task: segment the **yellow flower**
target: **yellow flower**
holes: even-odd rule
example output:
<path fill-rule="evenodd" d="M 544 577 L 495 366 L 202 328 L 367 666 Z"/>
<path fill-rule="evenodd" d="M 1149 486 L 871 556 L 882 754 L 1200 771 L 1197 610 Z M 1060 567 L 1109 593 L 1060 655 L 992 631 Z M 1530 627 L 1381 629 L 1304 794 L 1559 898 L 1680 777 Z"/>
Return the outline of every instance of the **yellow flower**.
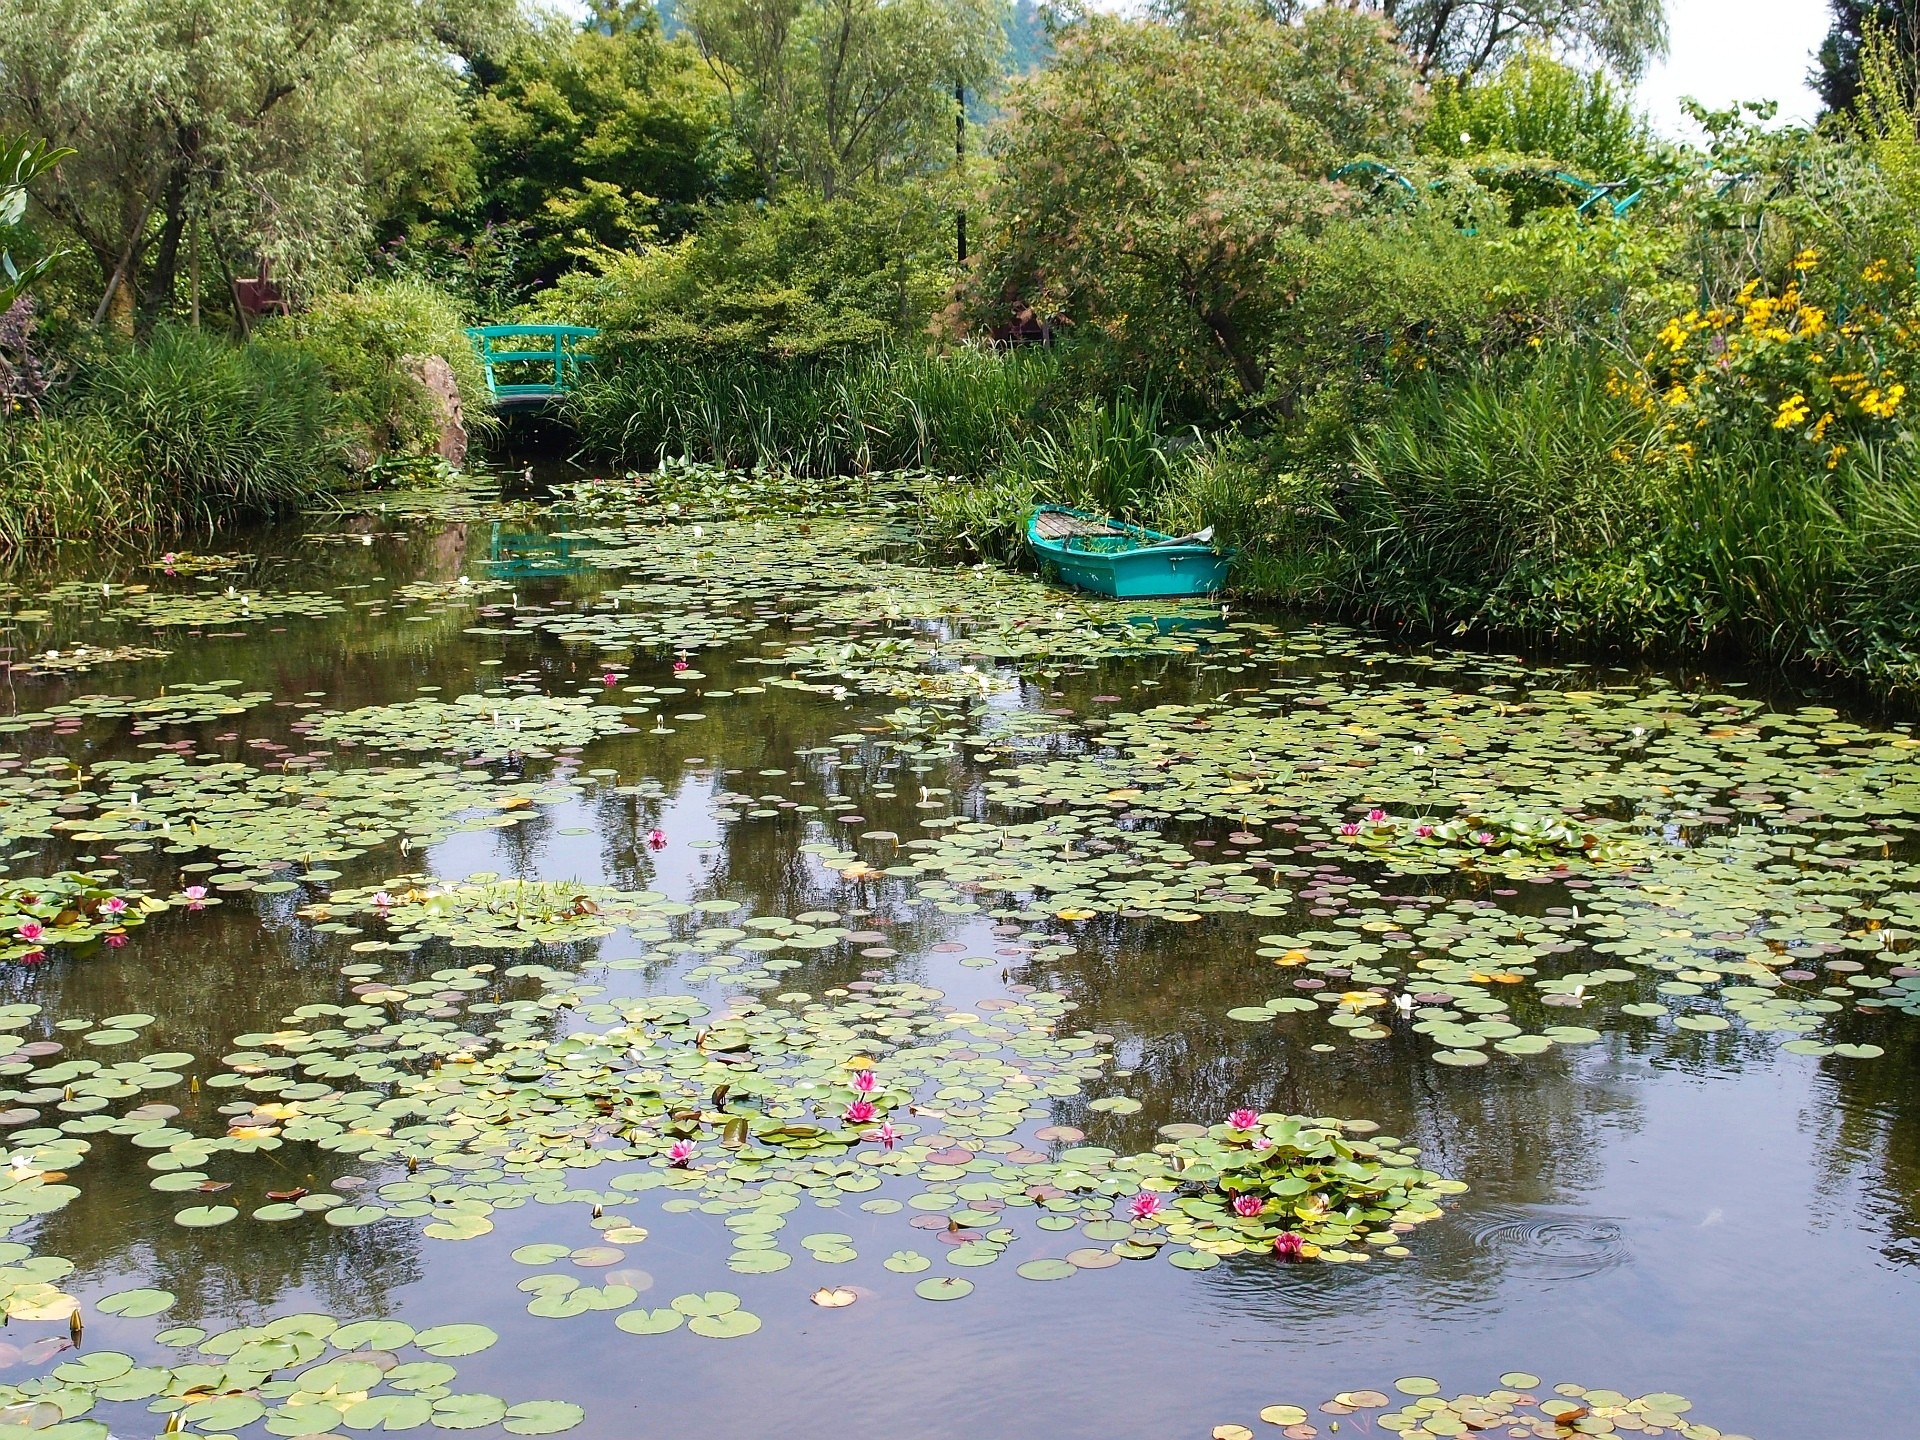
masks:
<path fill-rule="evenodd" d="M 1810 247 L 1801 251 L 1794 257 L 1793 264 L 1794 271 L 1803 273 L 1816 267 L 1819 257 L 1817 250 Z"/>
<path fill-rule="evenodd" d="M 1667 393 L 1665 398 L 1667 406 L 1676 407 L 1686 404 L 1693 398 L 1685 385 L 1675 383 Z"/>
<path fill-rule="evenodd" d="M 1771 426 L 1777 430 L 1786 430 L 1804 423 L 1810 413 L 1806 398 L 1798 393 L 1782 402 Z"/>
<path fill-rule="evenodd" d="M 1875 259 L 1868 264 L 1862 272 L 1861 279 L 1866 282 L 1873 283 L 1884 282 L 1890 278 L 1890 272 L 1886 262 L 1880 259 Z"/>

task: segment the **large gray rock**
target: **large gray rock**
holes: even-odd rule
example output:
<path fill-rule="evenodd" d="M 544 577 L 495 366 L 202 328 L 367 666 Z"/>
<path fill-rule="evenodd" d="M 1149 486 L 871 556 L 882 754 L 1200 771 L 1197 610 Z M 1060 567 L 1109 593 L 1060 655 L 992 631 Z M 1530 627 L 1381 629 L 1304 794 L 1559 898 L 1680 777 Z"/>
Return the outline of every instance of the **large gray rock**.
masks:
<path fill-rule="evenodd" d="M 423 388 L 432 405 L 438 430 L 437 452 L 441 459 L 456 467 L 464 464 L 468 449 L 468 433 L 464 423 L 463 403 L 457 378 L 448 362 L 439 355 L 407 356 L 401 363 Z"/>

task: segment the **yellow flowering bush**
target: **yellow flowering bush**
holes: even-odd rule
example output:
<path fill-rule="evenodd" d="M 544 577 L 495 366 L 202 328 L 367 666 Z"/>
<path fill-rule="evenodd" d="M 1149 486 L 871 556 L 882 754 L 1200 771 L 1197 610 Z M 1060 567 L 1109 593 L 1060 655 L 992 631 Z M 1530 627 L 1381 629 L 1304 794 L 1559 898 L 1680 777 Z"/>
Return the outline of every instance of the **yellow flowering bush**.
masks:
<path fill-rule="evenodd" d="M 1792 278 L 1776 291 L 1753 279 L 1726 305 L 1675 316 L 1662 327 L 1636 373 L 1614 373 L 1610 388 L 1655 418 L 1675 451 L 1689 457 L 1696 445 L 1739 431 L 1763 430 L 1816 451 L 1830 470 L 1861 440 L 1889 437 L 1904 428 L 1910 379 L 1920 372 L 1920 342 L 1912 295 L 1891 263 L 1875 259 L 1852 276 L 1822 275 L 1819 253 L 1807 248 L 1794 257 Z"/>

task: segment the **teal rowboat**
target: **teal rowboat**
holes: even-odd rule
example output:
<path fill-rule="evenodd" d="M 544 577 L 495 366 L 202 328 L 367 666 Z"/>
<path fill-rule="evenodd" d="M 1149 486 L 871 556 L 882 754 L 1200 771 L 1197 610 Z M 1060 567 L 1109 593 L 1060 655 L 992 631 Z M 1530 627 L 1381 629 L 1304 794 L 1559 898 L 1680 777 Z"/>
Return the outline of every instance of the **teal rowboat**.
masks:
<path fill-rule="evenodd" d="M 1192 536 L 1176 537 L 1066 507 L 1048 505 L 1034 509 L 1027 522 L 1028 541 L 1042 569 L 1079 588 L 1119 598 L 1174 598 L 1216 594 L 1224 585 L 1233 552 L 1216 550 L 1210 543 L 1211 529 Z"/>

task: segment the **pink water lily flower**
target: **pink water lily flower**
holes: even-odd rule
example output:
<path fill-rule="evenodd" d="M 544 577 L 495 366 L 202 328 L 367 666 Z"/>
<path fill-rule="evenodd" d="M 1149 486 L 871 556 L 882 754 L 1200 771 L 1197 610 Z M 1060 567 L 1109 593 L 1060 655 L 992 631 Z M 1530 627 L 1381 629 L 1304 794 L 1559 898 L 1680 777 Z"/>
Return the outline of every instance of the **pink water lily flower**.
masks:
<path fill-rule="evenodd" d="M 672 663 L 672 668 L 675 673 L 682 672 L 690 668 L 688 660 L 682 659 L 677 659 Z"/>
<path fill-rule="evenodd" d="M 674 1142 L 668 1149 L 668 1160 L 671 1167 L 686 1167 L 695 1154 L 696 1146 L 692 1140 L 683 1139 Z"/>
<path fill-rule="evenodd" d="M 1376 823 L 1384 822 L 1388 817 L 1386 811 L 1376 808 L 1368 812 L 1366 818 L 1369 822 Z"/>
<path fill-rule="evenodd" d="M 383 891 L 375 893 L 371 898 L 371 902 L 375 907 L 383 909 L 389 908 L 395 904 L 394 898 Z"/>
<path fill-rule="evenodd" d="M 871 1137 L 879 1141 L 886 1149 L 891 1150 L 896 1142 L 898 1136 L 889 1122 L 883 1122 Z"/>
<path fill-rule="evenodd" d="M 608 671 L 602 676 L 603 684 L 608 687 L 612 687 L 617 683 L 618 677 L 616 673 L 612 671 Z"/>
<path fill-rule="evenodd" d="M 1163 1202 L 1159 1196 L 1151 1192 L 1141 1192 L 1129 1204 L 1129 1212 L 1134 1222 L 1143 1222 L 1151 1219 L 1163 1209 Z"/>
<path fill-rule="evenodd" d="M 183 891 L 184 896 L 191 901 L 199 901 L 205 899 L 208 893 L 206 887 L 201 885 L 189 885 Z"/>
<path fill-rule="evenodd" d="M 1256 1195 L 1240 1195 L 1233 1200 L 1232 1205 L 1235 1214 L 1243 1218 L 1250 1218 L 1258 1216 L 1264 1208 L 1264 1202 Z"/>
<path fill-rule="evenodd" d="M 845 1115 L 846 1120 L 854 1125 L 867 1124 L 874 1120 L 878 1112 L 873 1102 L 863 1098 L 853 1101 L 847 1108 Z"/>
<path fill-rule="evenodd" d="M 18 932 L 20 939 L 30 942 L 39 941 L 45 933 L 42 925 L 35 921 L 29 920 L 21 923 Z"/>
<path fill-rule="evenodd" d="M 1339 833 L 1343 836 L 1349 837 L 1356 836 L 1360 833 L 1360 826 L 1356 823 L 1348 822 L 1342 824 L 1339 828 Z"/>
<path fill-rule="evenodd" d="M 646 837 L 647 848 L 657 851 L 665 848 L 667 844 L 667 836 L 663 830 L 656 828 L 649 831 Z"/>
<path fill-rule="evenodd" d="M 1228 1118 L 1229 1127 L 1239 1131 L 1250 1131 L 1256 1128 L 1259 1122 L 1258 1113 L 1250 1108 L 1242 1107 L 1232 1112 Z"/>
<path fill-rule="evenodd" d="M 1435 831 L 1434 827 L 1429 824 L 1421 824 L 1415 828 L 1415 835 L 1422 839 L 1430 838 L 1434 835 Z"/>
<path fill-rule="evenodd" d="M 123 914 L 127 907 L 127 902 L 123 897 L 113 896 L 104 901 L 101 908 L 107 913 L 113 915 Z"/>
<path fill-rule="evenodd" d="M 870 1070 L 859 1070 L 853 1075 L 850 1083 L 853 1089 L 863 1095 L 873 1094 L 877 1087 L 877 1078 L 874 1072 Z"/>
<path fill-rule="evenodd" d="M 1285 1260 L 1299 1259 L 1305 1242 L 1302 1237 L 1289 1231 L 1278 1235 L 1273 1242 L 1273 1252 L 1276 1257 Z"/>

